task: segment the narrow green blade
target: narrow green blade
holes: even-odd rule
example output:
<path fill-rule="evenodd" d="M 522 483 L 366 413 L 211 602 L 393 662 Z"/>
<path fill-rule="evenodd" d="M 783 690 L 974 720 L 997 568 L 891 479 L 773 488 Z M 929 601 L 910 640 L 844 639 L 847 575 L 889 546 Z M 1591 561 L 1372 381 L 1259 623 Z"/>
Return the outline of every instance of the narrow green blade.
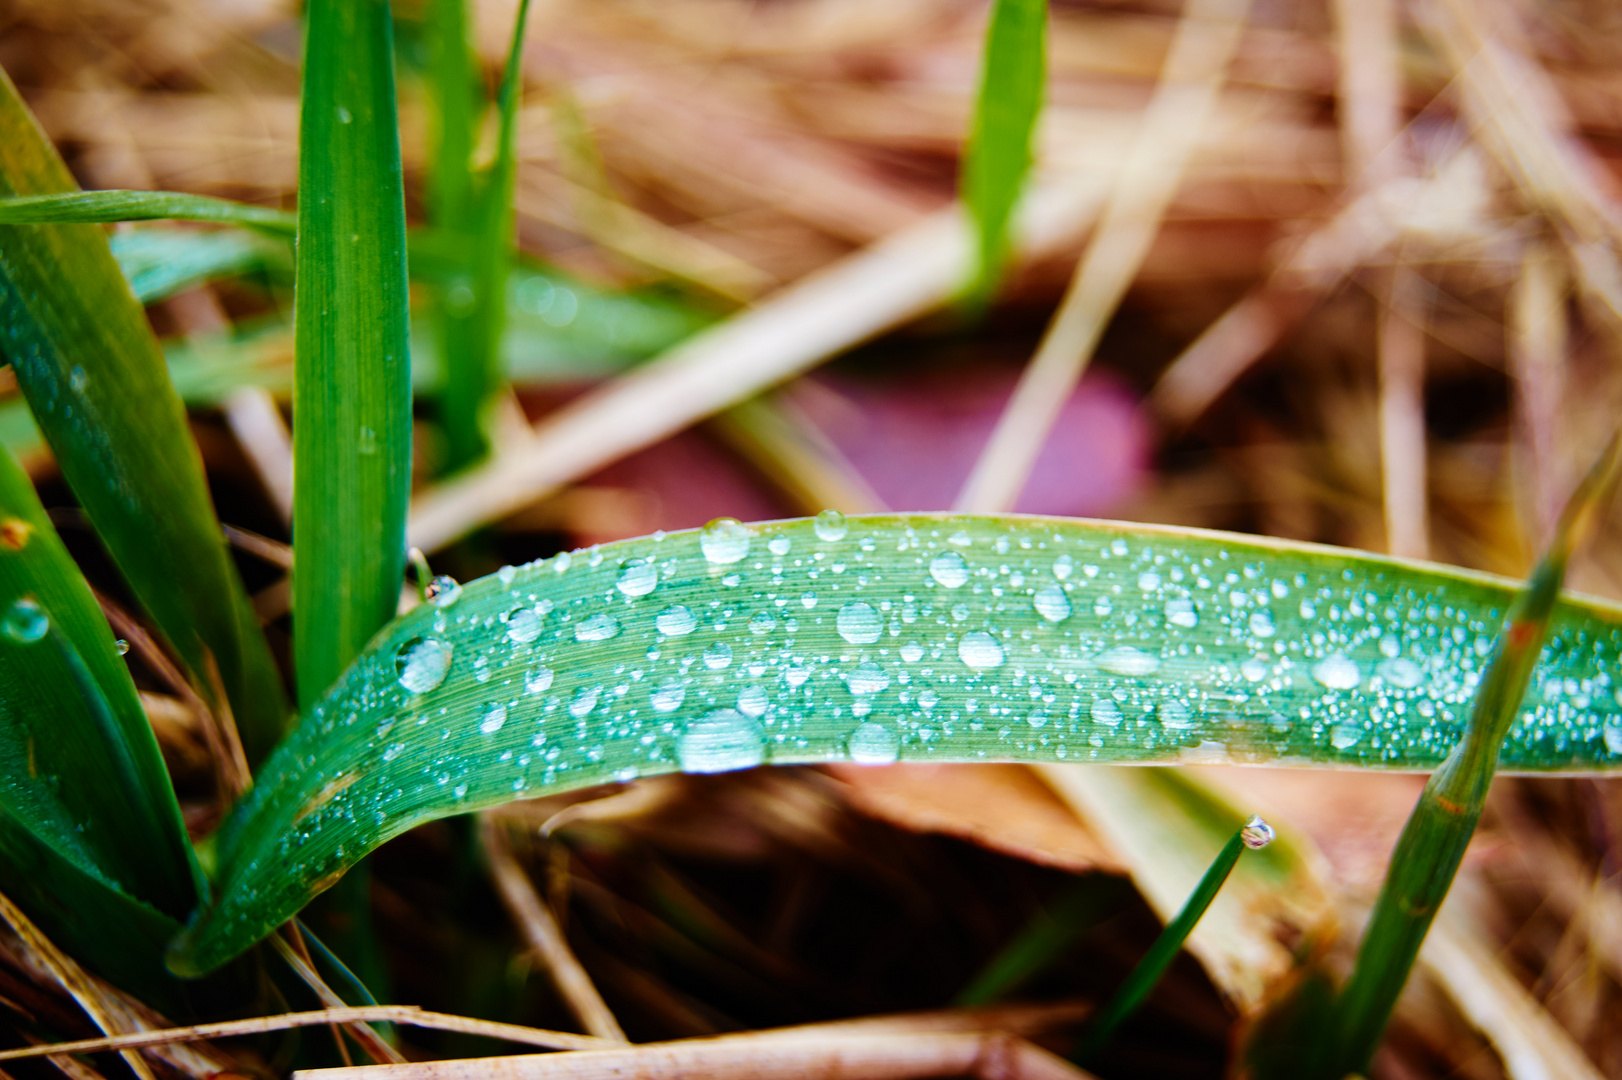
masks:
<path fill-rule="evenodd" d="M 364 852 L 423 821 L 524 798 L 647 774 L 834 760 L 1231 761 L 1405 769 L 1432 769 L 1458 737 L 1514 584 L 1503 579 L 1349 551 L 1201 531 L 1043 518 L 910 515 L 845 518 L 825 516 L 748 526 L 730 522 L 558 556 L 454 589 L 387 626 L 263 770 L 258 785 L 221 831 L 221 897 L 175 946 L 176 970 L 205 971 L 240 951 L 331 883 Z M 1598 772 L 1622 768 L 1622 709 L 1614 692 L 1613 658 L 1622 647 L 1622 606 L 1569 600 L 1558 605 L 1548 648 L 1503 755 L 1511 769 Z"/>
<path fill-rule="evenodd" d="M 411 409 L 404 205 L 393 77 L 390 8 L 384 0 L 311 0 L 306 9 L 306 41 L 300 145 L 300 186 L 295 319 L 293 609 L 296 682 L 302 704 L 316 702 L 396 608 L 405 562 L 404 528 L 410 481 Z"/>
<path fill-rule="evenodd" d="M 180 400 L 170 384 L 158 344 L 108 249 L 104 232 L 92 225 L 0 225 L 0 345 L 62 470 L 138 599 L 182 659 L 206 700 L 216 700 L 216 670 L 252 760 L 266 753 L 285 727 L 286 702 L 272 657 L 227 551 Z M 71 191 L 73 180 L 4 74 L 0 72 L 0 195 Z"/>
<path fill-rule="evenodd" d="M 1009 223 L 1032 163 L 1034 136 L 1044 97 L 1047 0 L 994 0 L 984 46 L 981 75 L 969 143 L 962 166 L 961 193 L 976 228 L 978 258 L 974 277 L 965 293 L 971 303 L 985 303 L 999 283 L 1009 252 Z"/>
<path fill-rule="evenodd" d="M 128 670 L 115 648 L 112 633 L 81 574 L 51 526 L 29 480 L 9 455 L 0 452 L 0 815 L 9 818 L 85 872 L 99 876 L 176 917 L 186 914 L 197 901 L 197 875 L 172 788 Z"/>
<path fill-rule="evenodd" d="M 0 199 L 0 224 L 24 224 L 106 223 L 168 219 L 179 219 L 241 224 L 284 233 L 292 231 L 296 219 L 289 212 L 204 196 L 171 192 L 132 190 L 102 190 L 20 195 Z"/>
<path fill-rule="evenodd" d="M 284 267 L 290 277 L 291 263 L 288 245 L 237 230 L 201 231 L 146 228 L 112 235 L 109 245 L 138 302 L 149 305 L 199 284 Z"/>

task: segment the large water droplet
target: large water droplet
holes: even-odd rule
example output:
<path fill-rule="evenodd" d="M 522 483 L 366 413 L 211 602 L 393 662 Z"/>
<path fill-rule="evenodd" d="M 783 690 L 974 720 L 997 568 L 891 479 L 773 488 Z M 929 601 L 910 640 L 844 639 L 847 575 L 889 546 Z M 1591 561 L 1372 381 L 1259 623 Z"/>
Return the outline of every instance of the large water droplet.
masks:
<path fill-rule="evenodd" d="M 716 565 L 727 565 L 741 561 L 748 553 L 754 533 L 746 526 L 732 518 L 721 518 L 711 522 L 703 528 L 700 534 L 700 547 L 707 561 Z"/>
<path fill-rule="evenodd" d="M 948 551 L 936 555 L 929 564 L 929 575 L 939 584 L 950 589 L 961 587 L 969 580 L 970 573 L 966 562 L 962 555 L 954 551 Z"/>
<path fill-rule="evenodd" d="M 895 731 L 885 724 L 877 721 L 869 721 L 862 724 L 848 737 L 846 747 L 848 755 L 853 762 L 863 765 L 882 765 L 894 763 L 899 757 L 899 739 Z"/>
<path fill-rule="evenodd" d="M 1424 681 L 1424 671 L 1416 662 L 1406 658 L 1399 657 L 1381 662 L 1377 667 L 1377 673 L 1391 686 L 1401 689 L 1415 689 Z"/>
<path fill-rule="evenodd" d="M 909 642 L 901 647 L 899 653 L 904 662 L 915 663 L 922 659 L 925 653 L 923 646 L 916 642 Z"/>
<path fill-rule="evenodd" d="M 672 679 L 663 683 L 650 693 L 650 702 L 655 712 L 668 713 L 678 708 L 684 700 L 687 692 L 685 683 Z"/>
<path fill-rule="evenodd" d="M 1264 638 L 1272 637 L 1276 631 L 1275 623 L 1271 613 L 1264 610 L 1253 613 L 1249 618 L 1248 624 L 1251 634 Z"/>
<path fill-rule="evenodd" d="M 880 693 L 890 685 L 891 677 L 882 667 L 871 661 L 863 661 L 855 670 L 848 675 L 846 680 L 849 691 L 855 696 L 866 696 Z"/>
<path fill-rule="evenodd" d="M 1122 645 L 1114 647 L 1099 655 L 1095 662 L 1100 669 L 1117 675 L 1137 677 L 1152 675 L 1160 668 L 1161 662 L 1159 658 L 1134 647 Z"/>
<path fill-rule="evenodd" d="M 1330 738 L 1332 746 L 1338 750 L 1348 749 L 1356 744 L 1362 737 L 1364 733 L 1361 727 L 1348 723 L 1335 724 L 1331 729 Z"/>
<path fill-rule="evenodd" d="M 721 708 L 689 723 L 678 736 L 676 747 L 677 760 L 682 770 L 691 773 L 715 773 L 753 767 L 762 763 L 765 755 L 763 730 L 757 721 L 731 708 Z"/>
<path fill-rule="evenodd" d="M 1197 611 L 1194 601 L 1188 598 L 1178 598 L 1167 601 L 1164 608 L 1165 616 L 1168 623 L 1181 628 L 1191 629 L 1197 626 L 1199 620 Z"/>
<path fill-rule="evenodd" d="M 1118 726 L 1124 717 L 1119 706 L 1111 697 L 1099 696 L 1093 700 L 1090 710 L 1090 717 L 1096 723 L 1111 727 Z"/>
<path fill-rule="evenodd" d="M 1005 653 L 1001 644 L 990 634 L 984 631 L 974 631 L 967 634 L 960 640 L 958 650 L 960 659 L 971 668 L 978 670 L 995 669 L 1005 662 Z"/>
<path fill-rule="evenodd" d="M 1161 575 L 1153 571 L 1141 572 L 1138 578 L 1138 588 L 1145 592 L 1152 592 L 1160 588 L 1162 581 Z"/>
<path fill-rule="evenodd" d="M 1275 838 L 1275 831 L 1272 826 L 1259 816 L 1253 815 L 1241 829 L 1241 840 L 1248 849 L 1255 850 L 1267 847 Z"/>
<path fill-rule="evenodd" d="M 882 622 L 877 610 L 863 601 L 852 601 L 846 603 L 840 610 L 836 618 L 836 628 L 842 638 L 852 644 L 872 644 L 878 640 L 882 632 Z"/>
<path fill-rule="evenodd" d="M 721 670 L 730 665 L 733 655 L 733 651 L 729 643 L 723 642 L 716 642 L 705 649 L 702 655 L 702 659 L 706 667 L 712 670 Z"/>
<path fill-rule="evenodd" d="M 554 678 L 554 673 L 552 669 L 544 665 L 538 665 L 525 674 L 525 691 L 529 694 L 536 694 L 544 692 L 552 685 Z"/>
<path fill-rule="evenodd" d="M 614 617 L 604 612 L 589 617 L 576 624 L 574 632 L 576 640 L 580 642 L 596 642 L 610 639 L 621 633 L 621 626 Z"/>
<path fill-rule="evenodd" d="M 655 618 L 656 629 L 661 633 L 671 636 L 680 636 L 689 633 L 696 627 L 697 621 L 695 614 L 687 606 L 678 604 L 662 610 Z"/>
<path fill-rule="evenodd" d="M 530 643 L 542 634 L 543 624 L 542 617 L 531 607 L 518 607 L 509 612 L 507 619 L 507 637 L 515 643 Z"/>
<path fill-rule="evenodd" d="M 1189 708 L 1181 702 L 1176 700 L 1168 700 L 1162 702 L 1157 706 L 1155 714 L 1164 727 L 1174 730 L 1184 730 L 1194 727 Z"/>
<path fill-rule="evenodd" d="M 24 597 L 14 601 L 0 622 L 0 633 L 14 642 L 22 644 L 37 642 L 45 636 L 49 629 L 49 620 L 41 606 L 31 598 Z"/>
<path fill-rule="evenodd" d="M 453 647 L 450 643 L 431 637 L 416 637 L 398 646 L 395 657 L 395 668 L 399 684 L 413 694 L 421 694 L 433 690 L 444 681 L 451 666 Z"/>
<path fill-rule="evenodd" d="M 640 597 L 652 592 L 658 584 L 658 569 L 650 560 L 638 559 L 628 562 L 622 569 L 616 581 L 616 588 L 623 594 L 629 597 Z"/>
<path fill-rule="evenodd" d="M 1057 623 L 1069 618 L 1072 612 L 1072 606 L 1069 598 L 1062 587 L 1056 583 L 1051 583 L 1037 590 L 1033 598 L 1033 605 L 1038 614 L 1047 621 Z"/>
<path fill-rule="evenodd" d="M 844 538 L 848 530 L 848 526 L 843 514 L 833 509 L 826 509 L 816 515 L 813 524 L 814 531 L 818 538 L 826 542 L 836 542 Z"/>
<path fill-rule="evenodd" d="M 1360 670 L 1354 661 L 1340 653 L 1326 658 L 1313 665 L 1311 672 L 1313 679 L 1328 689 L 1345 690 L 1356 688 L 1361 680 Z"/>
<path fill-rule="evenodd" d="M 1269 668 L 1266 662 L 1256 657 L 1250 657 L 1240 664 L 1240 673 L 1249 682 L 1259 682 L 1266 678 L 1269 672 Z"/>
<path fill-rule="evenodd" d="M 1622 755 L 1622 720 L 1614 718 L 1606 721 L 1602 729 L 1602 735 L 1605 747 L 1611 753 L 1615 755 Z"/>
<path fill-rule="evenodd" d="M 571 717 L 579 719 L 589 715 L 597 705 L 603 689 L 600 685 L 599 686 L 580 687 L 576 692 L 568 707 L 568 712 Z"/>
<path fill-rule="evenodd" d="M 493 734 L 501 729 L 507 718 L 507 706 L 500 704 L 493 704 L 488 706 L 481 719 L 479 727 L 480 732 L 484 734 Z"/>

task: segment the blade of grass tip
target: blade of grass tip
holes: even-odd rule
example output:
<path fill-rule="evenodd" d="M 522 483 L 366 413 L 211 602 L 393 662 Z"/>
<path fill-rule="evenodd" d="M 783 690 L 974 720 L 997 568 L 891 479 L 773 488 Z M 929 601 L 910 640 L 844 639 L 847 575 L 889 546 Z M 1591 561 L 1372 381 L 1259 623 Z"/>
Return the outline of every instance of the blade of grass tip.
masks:
<path fill-rule="evenodd" d="M 1180 185 L 1189 159 L 1202 136 L 1248 16 L 1250 0 L 1188 0 L 1154 93 L 1126 156 L 1113 178 L 1108 202 L 1059 308 L 957 500 L 957 509 L 979 512 L 1005 511 L 1015 506 L 1049 432 L 1091 358 L 1107 324 L 1135 278 Z"/>
<path fill-rule="evenodd" d="M 1361 942 L 1353 970 L 1336 1001 L 1333 1037 L 1319 1040 L 1326 1054 L 1313 1075 L 1326 1079 L 1364 1070 L 1376 1049 L 1431 924 L 1447 894 L 1480 817 L 1505 738 L 1517 715 L 1544 645 L 1569 558 L 1593 528 L 1622 468 L 1622 434 L 1620 430 L 1567 504 L 1545 554 L 1505 619 L 1503 633 L 1473 702 L 1470 723 L 1461 740 L 1431 776 L 1391 856 L 1388 873 Z"/>
<path fill-rule="evenodd" d="M 1119 908 L 1129 892 L 1128 884 L 1120 878 L 1089 875 L 1073 882 L 1019 932 L 953 1001 L 961 1007 L 983 1006 L 1001 1000 L 1038 972 L 1059 959 L 1077 939 Z"/>
<path fill-rule="evenodd" d="M 171 384 L 160 347 L 110 253 L 104 232 L 92 224 L 0 225 L 0 351 L 10 360 L 21 389 L 65 476 L 132 590 L 184 664 L 204 698 L 217 699 L 209 667 L 216 663 L 252 761 L 266 754 L 285 728 L 287 709 L 279 674 L 226 547 L 182 404 Z M 0 195 L 71 192 L 74 180 L 6 76 L 0 71 Z"/>
<path fill-rule="evenodd" d="M 443 403 L 448 466 L 453 471 L 480 460 L 489 452 L 488 414 L 502 383 L 501 344 L 506 318 L 508 276 L 513 263 L 515 243 L 514 191 L 517 167 L 517 113 L 522 91 L 522 49 L 531 0 L 520 0 L 498 99 L 499 124 L 495 158 L 478 182 L 475 199 L 476 231 L 473 241 L 471 280 L 473 302 L 467 325 L 467 353 L 459 357 L 447 355 Z"/>
<path fill-rule="evenodd" d="M 170 219 L 228 223 L 257 228 L 278 234 L 291 233 L 295 225 L 295 216 L 286 211 L 185 193 L 132 190 L 101 190 L 19 195 L 0 199 L 0 224 L 106 223 Z"/>
<path fill-rule="evenodd" d="M 1185 942 L 1228 878 L 1243 851 L 1265 848 L 1274 838 L 1274 830 L 1261 817 L 1253 816 L 1227 842 L 1175 918 L 1165 928 L 1119 989 L 1088 1027 L 1081 1043 L 1071 1057 L 1079 1064 L 1085 1064 L 1097 1054 L 1117 1030 L 1146 1000 L 1182 948 Z"/>
<path fill-rule="evenodd" d="M 975 227 L 976 257 L 964 297 L 968 304 L 977 308 L 987 303 L 997 287 L 1009 258 L 1011 218 L 1033 161 L 1033 141 L 1043 103 L 1046 75 L 1046 38 L 1047 0 L 994 0 L 986 33 L 981 71 L 969 143 L 965 153 L 961 181 L 962 198 Z"/>
<path fill-rule="evenodd" d="M 394 86 L 390 8 L 384 0 L 314 0 L 308 5 L 300 145 L 300 191 L 295 313 L 293 601 L 295 673 L 301 707 L 315 704 L 368 640 L 394 613 L 405 562 L 404 524 L 410 477 L 411 430 L 404 202 Z"/>

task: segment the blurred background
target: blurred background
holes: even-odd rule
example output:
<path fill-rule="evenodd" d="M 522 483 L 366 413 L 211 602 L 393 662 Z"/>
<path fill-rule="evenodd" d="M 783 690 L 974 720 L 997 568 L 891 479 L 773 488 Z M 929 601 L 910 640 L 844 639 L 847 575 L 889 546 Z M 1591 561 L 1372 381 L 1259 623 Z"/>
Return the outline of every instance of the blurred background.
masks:
<path fill-rule="evenodd" d="M 1359 547 L 1518 576 L 1618 414 L 1622 281 L 1617 165 L 1622 149 L 1622 12 L 1587 0 L 1320 0 L 1052 3 L 1048 91 L 1018 259 L 983 311 L 957 302 L 968 270 L 956 193 L 988 6 L 970 0 L 535 0 L 523 58 L 515 225 L 522 259 L 507 285 L 504 388 L 488 412 L 489 458 L 460 461 L 438 419 L 448 320 L 471 295 L 430 245 L 413 252 L 418 414 L 414 532 L 440 570 L 464 579 L 572 547 L 734 517 L 952 509 L 1081 258 L 1095 276 L 1098 343 L 1025 482 L 1004 492 L 1018 511 L 1211 527 Z M 632 1037 L 655 1038 L 947 1003 L 1011 935 L 1082 877 L 1112 883 L 1133 863 L 1106 821 L 1076 810 L 1022 768 L 829 770 L 641 782 L 636 800 L 577 812 L 557 838 L 521 851 Z M 85 188 L 174 189 L 290 209 L 295 203 L 301 21 L 287 0 L 0 0 L 0 59 Z M 1417 978 L 1377 1076 L 1535 1076 L 1551 1046 L 1577 1048 L 1603 1075 L 1622 1076 L 1622 919 L 1614 834 L 1622 804 L 1609 780 L 1504 780 L 1459 887 L 1475 917 L 1458 961 Z M 236 231 L 168 225 L 111 230 L 124 266 L 144 270 L 174 374 L 263 618 L 285 631 L 292 262 L 285 244 Z M 567 1025 L 449 823 L 436 824 L 381 852 L 373 907 L 394 997 L 454 1011 Z M 1418 778 L 1202 770 L 1200 782 L 1271 806 L 1315 845 L 1315 912 L 1361 917 Z M 1187 961 L 1102 1075 L 1220 1076 L 1235 1026 L 1273 992 L 1307 917 L 1270 922 L 1274 953 L 1242 979 Z M 432 0 L 394 3 L 409 218 L 430 222 L 443 195 L 446 112 L 432 85 L 445 48 Z M 1156 931 L 1147 905 L 1132 895 L 1029 991 L 1058 999 L 1111 987 Z M 0 436 L 22 455 L 64 524 L 75 514 L 7 373 L 0 383 Z M 474 100 L 493 95 L 517 5 L 497 0 L 468 4 Z M 1574 588 L 1622 596 L 1622 547 L 1613 528 L 1572 570 Z M 195 738 L 157 691 L 148 700 L 176 776 L 208 773 Z M 1097 245 L 1110 209 L 1153 239 L 1140 261 Z M 601 792 L 499 810 L 526 829 Z M 111 595 L 120 589 L 88 531 L 66 537 Z M 494 117 L 474 106 L 465 130 L 476 163 L 492 153 Z M 198 830 L 213 822 L 202 796 L 187 807 Z M 1490 1005 L 1465 1001 L 1467 985 L 1492 986 Z M 478 1051 L 445 1037 L 433 1053 Z"/>

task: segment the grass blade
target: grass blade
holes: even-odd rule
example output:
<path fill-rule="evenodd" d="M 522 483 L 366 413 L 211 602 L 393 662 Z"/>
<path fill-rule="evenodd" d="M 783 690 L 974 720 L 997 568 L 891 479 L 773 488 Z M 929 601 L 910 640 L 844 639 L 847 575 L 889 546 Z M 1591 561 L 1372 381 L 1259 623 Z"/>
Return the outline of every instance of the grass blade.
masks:
<path fill-rule="evenodd" d="M 384 0 L 314 0 L 308 5 L 300 145 L 300 186 L 295 326 L 293 615 L 296 683 L 302 705 L 316 702 L 395 609 L 405 562 L 404 526 L 410 479 L 411 429 L 404 204 L 394 88 L 391 13 Z"/>
<path fill-rule="evenodd" d="M 278 233 L 290 233 L 295 225 L 295 216 L 285 211 L 204 196 L 172 192 L 132 190 L 105 190 L 101 191 L 71 191 L 0 198 L 0 224 L 23 224 L 108 223 L 168 219 L 221 222 L 255 227 Z"/>
<path fill-rule="evenodd" d="M 187 667 L 204 699 L 224 709 L 215 677 L 222 686 L 251 756 L 262 756 L 282 733 L 287 712 L 279 674 L 225 546 L 183 408 L 168 379 L 160 349 L 115 263 L 101 230 L 91 225 L 0 225 L 0 348 L 10 360 L 24 394 L 69 483 L 136 596 Z M 73 180 L 7 78 L 0 72 L 0 194 L 69 192 Z"/>
<path fill-rule="evenodd" d="M 1463 736 L 1429 780 L 1392 853 L 1388 873 L 1361 942 L 1353 971 L 1334 1004 L 1334 1038 L 1315 1041 L 1330 1052 L 1312 1074 L 1326 1080 L 1366 1070 L 1432 923 L 1449 890 L 1482 813 L 1505 739 L 1521 712 L 1550 631 L 1571 552 L 1592 528 L 1603 497 L 1609 494 L 1622 463 L 1622 435 L 1618 434 L 1570 503 L 1557 526 L 1550 547 L 1504 621 L 1504 630 L 1474 698 L 1470 722 Z"/>
<path fill-rule="evenodd" d="M 965 295 L 971 304 L 985 304 L 998 285 L 1010 252 L 1010 220 L 1033 161 L 1033 142 L 1044 95 L 1046 76 L 1046 32 L 1047 0 L 994 0 L 986 35 L 980 79 L 969 143 L 962 168 L 962 196 L 976 229 L 977 262 Z"/>
<path fill-rule="evenodd" d="M 176 970 L 204 971 L 234 954 L 330 884 L 364 852 L 420 822 L 522 798 L 640 775 L 827 760 L 1242 761 L 1433 769 L 1463 727 L 1463 710 L 1515 585 L 1502 579 L 1349 551 L 1194 530 L 1056 519 L 924 515 L 827 517 L 752 525 L 729 523 L 559 556 L 449 590 L 386 628 L 280 750 L 221 833 L 221 898 L 175 947 Z M 1511 767 L 1533 771 L 1604 771 L 1622 767 L 1622 705 L 1593 691 L 1622 640 L 1622 607 L 1571 599 L 1558 603 L 1537 701 L 1524 709 L 1504 752 Z M 1583 710 L 1572 705 L 1582 685 L 1593 695 Z"/>
<path fill-rule="evenodd" d="M 250 234 L 231 230 L 205 232 L 148 228 L 116 234 L 109 238 L 110 249 L 138 302 L 149 305 L 194 286 L 216 280 L 285 267 L 290 276 L 291 262 L 286 245 L 276 245 Z"/>

